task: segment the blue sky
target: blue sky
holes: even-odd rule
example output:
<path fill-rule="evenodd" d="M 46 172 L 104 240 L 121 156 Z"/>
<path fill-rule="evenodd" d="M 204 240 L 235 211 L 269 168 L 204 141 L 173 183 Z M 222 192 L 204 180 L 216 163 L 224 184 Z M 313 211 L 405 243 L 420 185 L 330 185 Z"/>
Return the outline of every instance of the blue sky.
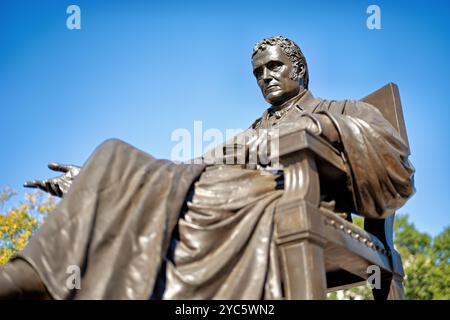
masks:
<path fill-rule="evenodd" d="M 412 220 L 421 231 L 435 235 L 450 223 L 448 202 L 450 175 L 447 166 L 450 162 L 449 140 L 450 102 L 449 89 L 450 25 L 448 19 L 450 4 L 446 1 L 300 1 L 161 1 L 44 1 L 3 0 L 0 4 L 0 106 L 1 110 L 0 167 L 0 184 L 23 192 L 21 185 L 26 180 L 54 176 L 45 166 L 50 161 L 82 164 L 98 144 L 110 137 L 120 138 L 158 157 L 169 158 L 175 143 L 170 139 L 172 131 L 181 127 L 192 131 L 195 119 L 203 121 L 203 129 L 247 128 L 267 107 L 252 76 L 250 58 L 253 45 L 264 37 L 281 34 L 294 39 L 301 47 L 309 63 L 311 91 L 318 97 L 340 99 L 359 99 L 389 82 L 399 84 L 412 153 L 411 160 L 416 169 L 416 195 L 398 212 L 410 214 Z M 72 3 L 81 7 L 81 30 L 67 30 L 66 25 L 66 9 Z M 381 30 L 369 30 L 366 26 L 366 9 L 371 3 L 381 7 Z"/>

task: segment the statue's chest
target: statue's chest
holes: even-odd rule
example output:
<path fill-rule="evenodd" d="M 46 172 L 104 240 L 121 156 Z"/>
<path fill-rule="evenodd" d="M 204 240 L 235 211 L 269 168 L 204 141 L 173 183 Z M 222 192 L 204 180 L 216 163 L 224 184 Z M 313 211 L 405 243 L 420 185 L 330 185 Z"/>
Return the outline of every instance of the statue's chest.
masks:
<path fill-rule="evenodd" d="M 284 122 L 290 122 L 297 121 L 302 115 L 305 111 L 302 110 L 296 106 L 292 106 L 292 107 L 287 110 L 288 111 L 283 112 L 268 114 L 267 115 L 265 119 L 264 127 L 266 128 L 270 128 L 278 125 Z"/>

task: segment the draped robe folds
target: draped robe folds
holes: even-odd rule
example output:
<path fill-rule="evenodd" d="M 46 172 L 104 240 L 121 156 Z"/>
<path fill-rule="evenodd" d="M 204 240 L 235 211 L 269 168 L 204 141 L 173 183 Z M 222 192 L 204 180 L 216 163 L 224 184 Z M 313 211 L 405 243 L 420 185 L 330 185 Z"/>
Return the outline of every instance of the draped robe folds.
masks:
<path fill-rule="evenodd" d="M 283 191 L 276 188 L 278 174 L 229 165 L 175 164 L 166 160 L 158 160 L 120 141 L 112 140 L 100 146 L 86 163 L 69 191 L 33 237 L 18 257 L 27 260 L 36 270 L 53 298 L 60 299 L 147 299 L 151 298 L 180 299 L 275 299 L 282 296 L 279 269 L 273 235 L 273 221 L 274 211 Z M 384 218 L 401 206 L 413 193 L 413 169 L 408 160 L 408 149 L 396 131 L 373 106 L 357 101 L 331 101 L 314 98 L 308 90 L 290 101 L 283 114 L 275 115 L 268 110 L 253 124 L 252 128 L 267 128 L 298 120 L 305 112 L 326 114 L 332 121 L 340 135 L 340 147 L 348 165 L 348 187 L 353 196 L 355 212 L 370 218 Z M 74 265 L 81 268 L 81 289 L 69 289 L 67 268 Z"/>

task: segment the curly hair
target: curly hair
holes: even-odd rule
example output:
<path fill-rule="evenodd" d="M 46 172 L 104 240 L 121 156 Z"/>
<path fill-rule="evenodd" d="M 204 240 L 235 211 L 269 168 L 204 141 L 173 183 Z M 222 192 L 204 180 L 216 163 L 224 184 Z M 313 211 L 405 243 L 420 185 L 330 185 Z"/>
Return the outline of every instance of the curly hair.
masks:
<path fill-rule="evenodd" d="M 303 64 L 305 68 L 305 72 L 302 79 L 301 78 L 304 88 L 308 89 L 309 79 L 309 75 L 307 63 L 305 58 L 300 48 L 296 43 L 289 39 L 283 36 L 274 36 L 272 37 L 266 38 L 256 44 L 253 50 L 252 57 L 259 51 L 264 49 L 268 46 L 276 46 L 280 47 L 292 63 L 294 67 L 293 73 L 290 75 L 292 80 L 297 80 L 299 73 L 299 64 Z"/>

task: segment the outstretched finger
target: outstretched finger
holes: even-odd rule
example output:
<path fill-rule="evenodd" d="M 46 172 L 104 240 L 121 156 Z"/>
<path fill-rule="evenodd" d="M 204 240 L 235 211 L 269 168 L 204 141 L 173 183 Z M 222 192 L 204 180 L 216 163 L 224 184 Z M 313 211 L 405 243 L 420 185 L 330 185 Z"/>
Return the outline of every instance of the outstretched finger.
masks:
<path fill-rule="evenodd" d="M 53 162 L 52 162 L 48 164 L 48 168 L 52 170 L 61 172 L 65 173 L 69 171 L 70 170 L 70 166 L 69 165 L 65 165 Z"/>
<path fill-rule="evenodd" d="M 28 181 L 23 184 L 24 187 L 33 188 L 38 188 L 40 184 L 40 181 L 36 180 L 31 180 L 33 181 Z"/>
<path fill-rule="evenodd" d="M 49 193 L 54 196 L 60 196 L 60 194 L 59 187 L 54 183 L 50 180 L 45 180 L 45 191 Z"/>
<path fill-rule="evenodd" d="M 29 183 L 27 183 L 27 187 L 36 188 L 38 188 L 43 191 L 48 192 L 46 184 L 47 182 L 47 180 L 34 180 Z"/>

